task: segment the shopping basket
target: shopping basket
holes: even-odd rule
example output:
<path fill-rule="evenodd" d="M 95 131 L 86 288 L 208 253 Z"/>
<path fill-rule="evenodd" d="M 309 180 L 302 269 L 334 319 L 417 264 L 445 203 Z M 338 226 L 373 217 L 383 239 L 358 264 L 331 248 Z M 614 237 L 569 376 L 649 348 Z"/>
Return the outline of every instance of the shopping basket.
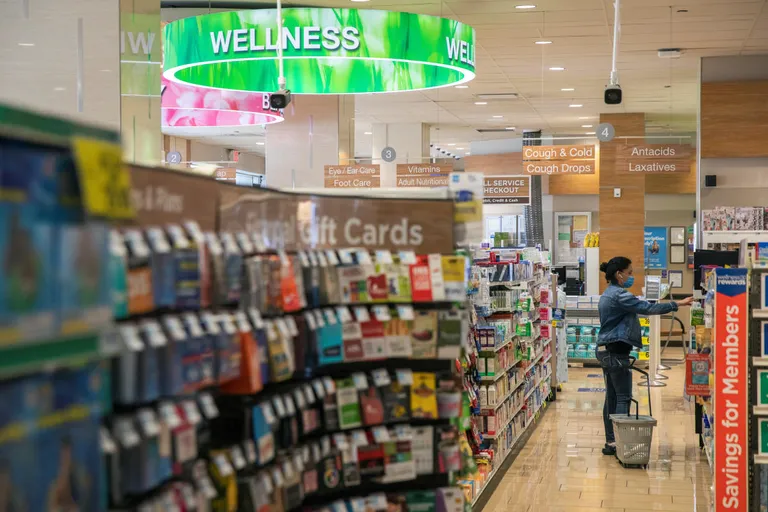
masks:
<path fill-rule="evenodd" d="M 609 417 L 613 422 L 616 445 L 616 455 L 621 464 L 625 467 L 632 466 L 646 468 L 649 461 L 653 432 L 657 422 L 652 416 L 650 388 L 648 386 L 648 394 L 649 416 L 639 415 L 639 402 L 631 398 L 631 402 L 635 404 L 635 415 L 631 415 L 631 403 L 627 414 L 614 414 Z M 630 368 L 648 377 L 648 373 L 633 366 L 636 358 L 631 358 Z"/>

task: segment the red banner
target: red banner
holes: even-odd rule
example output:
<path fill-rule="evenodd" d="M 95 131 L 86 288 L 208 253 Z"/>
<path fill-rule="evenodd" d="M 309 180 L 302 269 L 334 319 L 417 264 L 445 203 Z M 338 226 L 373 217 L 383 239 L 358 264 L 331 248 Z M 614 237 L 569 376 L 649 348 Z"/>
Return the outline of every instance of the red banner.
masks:
<path fill-rule="evenodd" d="M 749 419 L 748 414 L 748 377 L 747 296 L 746 292 L 747 278 L 746 269 L 727 269 L 719 268 L 715 270 L 716 285 L 714 358 L 715 364 L 714 397 L 714 421 L 715 433 L 714 448 L 715 512 L 732 511 L 746 512 L 748 508 L 749 491 L 748 482 L 748 459 L 749 455 L 748 434 Z"/>
<path fill-rule="evenodd" d="M 686 357 L 686 394 L 690 396 L 710 396 L 709 380 L 710 366 L 710 358 L 709 354 L 688 353 Z"/>

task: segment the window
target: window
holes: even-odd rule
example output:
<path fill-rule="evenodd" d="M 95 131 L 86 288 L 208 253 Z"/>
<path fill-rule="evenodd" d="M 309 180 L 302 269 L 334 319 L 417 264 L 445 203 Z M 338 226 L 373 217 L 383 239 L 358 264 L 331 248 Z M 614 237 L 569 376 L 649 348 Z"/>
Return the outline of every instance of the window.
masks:
<path fill-rule="evenodd" d="M 496 215 L 485 217 L 485 227 L 484 242 L 490 244 L 491 247 L 512 247 L 521 245 L 525 243 L 525 220 L 523 215 Z M 497 234 L 500 235 L 497 241 Z"/>

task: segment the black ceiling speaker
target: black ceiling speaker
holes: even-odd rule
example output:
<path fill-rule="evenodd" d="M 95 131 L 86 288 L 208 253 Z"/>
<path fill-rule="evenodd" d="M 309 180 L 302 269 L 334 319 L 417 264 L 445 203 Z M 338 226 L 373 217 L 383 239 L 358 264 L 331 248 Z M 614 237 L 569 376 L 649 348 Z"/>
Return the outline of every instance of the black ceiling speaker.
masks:
<path fill-rule="evenodd" d="M 716 187 L 717 185 L 717 176 L 715 175 L 705 175 L 705 186 L 708 187 Z"/>

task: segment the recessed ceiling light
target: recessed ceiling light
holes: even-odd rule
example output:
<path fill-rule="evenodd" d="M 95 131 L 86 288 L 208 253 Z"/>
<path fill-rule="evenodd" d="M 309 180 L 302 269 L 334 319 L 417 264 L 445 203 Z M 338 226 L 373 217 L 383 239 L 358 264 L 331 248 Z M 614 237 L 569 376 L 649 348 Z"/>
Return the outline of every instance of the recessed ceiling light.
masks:
<path fill-rule="evenodd" d="M 364 132 L 364 135 L 372 135 L 372 133 L 373 132 L 368 131 Z"/>
<path fill-rule="evenodd" d="M 495 115 L 491 117 L 498 119 L 503 118 L 503 116 L 501 115 Z"/>
<path fill-rule="evenodd" d="M 64 91 L 67 89 L 64 87 L 55 87 L 53 90 L 59 92 Z"/>
<path fill-rule="evenodd" d="M 561 91 L 566 92 L 576 91 L 575 90 L 575 88 L 561 88 Z"/>
<path fill-rule="evenodd" d="M 364 2 L 368 2 L 370 0 L 352 0 L 350 1 L 360 3 Z"/>
<path fill-rule="evenodd" d="M 591 132 L 586 132 L 586 135 L 594 135 L 597 133 L 593 131 Z"/>
<path fill-rule="evenodd" d="M 566 69 L 563 67 L 550 67 L 549 70 L 552 71 L 563 71 Z"/>
<path fill-rule="evenodd" d="M 110 69 L 102 69 L 99 71 L 106 73 L 112 72 L 112 70 Z"/>
<path fill-rule="evenodd" d="M 515 127 L 507 127 L 504 129 L 509 130 L 515 130 Z"/>
<path fill-rule="evenodd" d="M 463 150 L 466 148 L 461 147 L 459 147 L 455 149 L 459 150 Z"/>
<path fill-rule="evenodd" d="M 536 5 L 530 4 L 522 4 L 516 6 L 516 9 L 532 9 L 536 8 Z"/>
<path fill-rule="evenodd" d="M 591 118 L 588 116 L 582 116 L 577 118 L 580 120 L 585 120 Z"/>
<path fill-rule="evenodd" d="M 487 102 L 480 101 L 473 103 L 476 105 L 487 105 Z"/>
<path fill-rule="evenodd" d="M 546 40 L 539 40 L 541 41 L 536 41 L 535 44 L 540 45 L 547 45 L 552 44 L 552 41 Z"/>
<path fill-rule="evenodd" d="M 446 146 L 454 146 L 457 144 L 453 143 L 447 143 Z"/>
<path fill-rule="evenodd" d="M 256 145 L 259 146 L 263 146 L 266 144 L 263 142 L 257 142 Z"/>
<path fill-rule="evenodd" d="M 466 89 L 470 86 L 464 85 L 458 85 L 456 86 L 455 87 L 455 88 L 460 89 Z"/>
<path fill-rule="evenodd" d="M 27 47 L 32 47 L 36 45 L 33 43 L 18 43 L 18 46 Z"/>
<path fill-rule="evenodd" d="M 581 128 L 591 128 L 594 126 L 590 124 L 586 124 L 581 126 L 583 127 Z"/>
<path fill-rule="evenodd" d="M 570 104 L 569 107 L 572 108 L 580 108 L 584 106 L 581 104 Z"/>

